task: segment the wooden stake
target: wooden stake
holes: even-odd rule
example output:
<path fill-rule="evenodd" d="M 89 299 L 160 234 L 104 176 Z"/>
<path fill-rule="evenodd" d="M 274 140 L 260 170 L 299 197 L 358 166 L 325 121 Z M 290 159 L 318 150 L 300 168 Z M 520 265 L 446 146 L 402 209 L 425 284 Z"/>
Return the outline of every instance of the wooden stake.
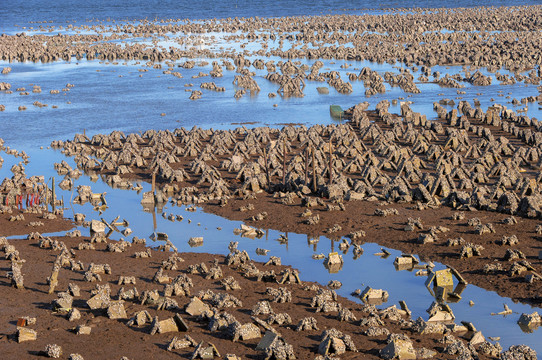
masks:
<path fill-rule="evenodd" d="M 308 177 L 308 165 L 309 163 L 308 158 L 309 154 L 308 149 L 308 144 L 307 147 L 305 149 L 305 173 L 304 184 L 307 185 Z"/>
<path fill-rule="evenodd" d="M 316 193 L 316 166 L 315 155 L 315 151 L 314 147 L 311 148 L 312 156 L 312 161 L 313 175 L 312 173 L 313 181 L 313 192 Z"/>
<path fill-rule="evenodd" d="M 156 178 L 156 174 L 154 171 L 152 174 L 152 190 L 153 194 L 155 194 L 155 190 L 156 182 L 155 184 Z"/>
<path fill-rule="evenodd" d="M 154 206 L 153 209 L 153 233 L 156 233 L 157 225 L 156 208 L 156 206 Z M 155 238 L 156 240 L 156 235 Z"/>
<path fill-rule="evenodd" d="M 269 192 L 271 187 L 269 174 L 269 170 L 267 152 L 265 148 L 264 147 L 263 152 L 265 167 L 267 182 L 267 191 Z"/>
<path fill-rule="evenodd" d="M 46 212 L 48 208 L 47 207 L 49 203 L 48 204 L 49 199 L 48 192 L 49 194 L 48 189 L 49 191 L 48 186 L 46 183 L 45 188 L 45 202 Z"/>
<path fill-rule="evenodd" d="M 284 140 L 283 147 L 283 178 L 282 183 L 283 181 L 283 187 L 285 186 L 286 178 L 286 144 Z"/>
<path fill-rule="evenodd" d="M 332 144 L 331 139 L 330 137 L 329 146 L 329 185 L 331 185 L 333 178 L 333 171 L 332 154 Z"/>
<path fill-rule="evenodd" d="M 56 198 L 55 189 L 55 179 L 53 176 L 52 181 L 52 199 L 51 203 L 52 207 L 52 212 L 56 211 L 55 210 L 55 202 Z"/>

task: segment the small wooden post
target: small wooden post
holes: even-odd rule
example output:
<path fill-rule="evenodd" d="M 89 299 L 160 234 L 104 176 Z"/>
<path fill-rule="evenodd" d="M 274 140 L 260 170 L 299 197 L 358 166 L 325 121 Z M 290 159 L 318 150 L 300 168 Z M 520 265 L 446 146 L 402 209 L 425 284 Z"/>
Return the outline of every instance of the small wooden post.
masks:
<path fill-rule="evenodd" d="M 157 224 L 156 207 L 155 205 L 153 208 L 153 214 L 152 212 L 153 218 L 153 233 L 156 234 Z M 156 240 L 156 236 L 155 234 L 155 238 Z"/>
<path fill-rule="evenodd" d="M 305 149 L 305 173 L 304 184 L 307 185 L 308 177 L 308 163 L 309 165 L 308 156 L 309 156 L 308 145 L 307 146 Z"/>
<path fill-rule="evenodd" d="M 311 154 L 312 152 L 312 161 L 313 175 L 312 173 L 313 181 L 313 192 L 316 193 L 316 166 L 315 155 L 315 151 L 314 147 L 310 148 L 312 149 Z"/>
<path fill-rule="evenodd" d="M 332 160 L 333 162 L 332 153 L 332 144 L 331 139 L 330 137 L 329 146 L 329 185 L 331 185 L 333 178 L 333 165 Z"/>
<path fill-rule="evenodd" d="M 52 212 L 56 211 L 55 210 L 55 202 L 56 198 L 55 189 L 55 177 L 52 177 L 52 198 L 51 202 L 52 208 Z"/>
<path fill-rule="evenodd" d="M 283 181 L 283 186 L 285 186 L 286 178 L 286 144 L 284 140 L 283 147 L 283 178 L 282 183 Z"/>
<path fill-rule="evenodd" d="M 153 194 L 155 194 L 156 180 L 156 174 L 154 171 L 152 174 L 152 190 Z"/>
<path fill-rule="evenodd" d="M 269 191 L 271 187 L 269 174 L 269 170 L 267 152 L 265 148 L 264 147 L 263 152 L 265 167 L 267 182 L 267 190 L 269 193 Z"/>

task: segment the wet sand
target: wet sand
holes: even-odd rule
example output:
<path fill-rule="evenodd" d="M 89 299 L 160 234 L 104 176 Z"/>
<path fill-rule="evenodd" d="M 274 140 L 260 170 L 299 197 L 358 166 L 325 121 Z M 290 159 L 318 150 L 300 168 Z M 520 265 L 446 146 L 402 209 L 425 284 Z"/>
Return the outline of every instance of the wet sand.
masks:
<path fill-rule="evenodd" d="M 0 236 L 4 236 L 6 237 L 11 236 L 26 235 L 32 232 L 51 233 L 70 230 L 73 226 L 73 222 L 69 219 L 59 216 L 55 219 L 43 219 L 42 213 L 29 213 L 22 210 L 12 209 L 10 214 L 4 214 L 0 215 Z M 24 217 L 24 220 L 18 221 L 10 221 L 9 219 L 13 216 L 19 216 L 21 213 Z M 32 226 L 31 223 L 40 223 L 43 225 Z"/>

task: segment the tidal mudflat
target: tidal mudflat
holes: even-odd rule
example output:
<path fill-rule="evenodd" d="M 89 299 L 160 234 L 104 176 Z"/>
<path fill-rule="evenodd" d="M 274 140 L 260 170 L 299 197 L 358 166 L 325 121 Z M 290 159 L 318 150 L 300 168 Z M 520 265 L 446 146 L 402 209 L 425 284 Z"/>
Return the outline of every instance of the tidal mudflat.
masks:
<path fill-rule="evenodd" d="M 539 5 L 503 8 L 435 9 L 396 9 L 371 13 L 269 18 L 252 17 L 199 20 L 176 19 L 82 22 L 66 25 L 39 23 L 21 33 L 2 34 L 0 98 L 3 133 L 1 247 L 5 254 L 1 318 L 2 342 L 8 357 L 105 358 L 137 359 L 143 352 L 157 358 L 464 358 L 534 359 L 540 348 L 541 263 L 540 126 L 538 121 L 540 97 Z"/>

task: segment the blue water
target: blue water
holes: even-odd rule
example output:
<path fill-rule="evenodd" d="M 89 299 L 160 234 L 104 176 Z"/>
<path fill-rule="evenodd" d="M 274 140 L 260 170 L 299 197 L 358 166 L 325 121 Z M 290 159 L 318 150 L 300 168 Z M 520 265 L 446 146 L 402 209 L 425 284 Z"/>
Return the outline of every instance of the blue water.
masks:
<path fill-rule="evenodd" d="M 209 65 L 192 69 L 174 68 L 183 75 L 182 79 L 162 73 L 167 67 L 156 69 L 132 62 L 115 65 L 98 61 L 60 61 L 52 63 L 11 63 L 0 61 L 0 68 L 7 66 L 13 68 L 10 74 L 1 76 L 0 80 L 11 83 L 13 94 L 0 92 L 0 101 L 7 109 L 0 113 L 0 135 L 8 145 L 21 150 L 46 146 L 53 140 L 73 139 L 74 134 L 86 132 L 88 136 L 119 130 L 129 133 L 157 129 L 174 129 L 178 127 L 232 128 L 248 122 L 247 126 L 271 126 L 280 127 L 286 123 L 309 125 L 333 123 L 329 115 L 329 104 L 340 104 L 344 109 L 367 100 L 372 108 L 382 99 L 405 101 L 412 101 L 411 109 L 426 115 L 428 119 L 434 118 L 433 103 L 442 98 L 454 99 L 457 104 L 461 99 L 469 101 L 473 106 L 473 99 L 479 99 L 483 111 L 496 102 L 516 111 L 526 105 L 514 106 L 510 103 L 513 97 L 519 99 L 539 94 L 536 86 L 520 84 L 502 86 L 494 77 L 492 85 L 481 87 L 463 83 L 465 94 L 457 95 L 457 89 L 440 87 L 432 83 L 418 83 L 421 94 L 406 94 L 398 87 L 392 87 L 386 83 L 387 92 L 367 98 L 363 95 L 365 90 L 362 81 L 352 82 L 354 93 L 344 96 L 331 87 L 328 95 L 319 95 L 316 88 L 320 86 L 329 86 L 325 83 L 308 81 L 302 98 L 267 97 L 269 93 L 276 92 L 279 86 L 264 79 L 267 70 L 250 69 L 256 73 L 255 79 L 262 90 L 256 94 L 247 94 L 238 100 L 234 99 L 235 87 L 231 84 L 237 72 L 224 70 L 224 76 L 220 78 L 203 77 L 195 79 L 191 77 L 201 72 L 209 73 L 213 59 L 208 59 Z M 343 79 L 347 79 L 346 72 L 357 72 L 366 65 L 383 75 L 388 71 L 399 73 L 392 65 L 350 61 L 351 67 L 346 70 L 339 68 L 344 62 L 325 61 L 323 71 L 339 71 Z M 200 89 L 200 83 L 211 81 L 226 88 L 225 93 Z M 528 106 L 527 116 L 542 119 L 542 112 L 534 102 Z M 432 69 L 444 73 L 462 73 L 461 67 L 436 67 Z M 185 89 L 202 90 L 202 98 L 194 101 L 188 99 L 190 93 Z M 62 91 L 58 94 L 50 94 L 50 90 L 63 90 L 68 83 L 76 85 L 67 92 Z M 15 89 L 23 87 L 30 93 L 22 97 Z M 42 93 L 32 93 L 33 84 L 41 86 Z M 41 108 L 32 105 L 36 101 L 49 105 Z M 390 108 L 391 112 L 399 113 L 401 108 L 397 105 Z M 20 105 L 26 106 L 26 111 L 17 110 Z M 300 60 L 310 66 L 314 61 Z M 414 73 L 416 79 L 420 73 Z"/>
<path fill-rule="evenodd" d="M 241 0 L 197 1 L 175 0 L 97 0 L 93 1 L 79 0 L 59 0 L 55 1 L 33 0 L 20 1 L 16 0 L 2 0 L 0 8 L 0 33 L 13 31 L 24 26 L 39 26 L 35 22 L 49 21 L 53 24 L 64 25 L 75 22 L 80 23 L 90 21 L 148 19 L 197 19 L 258 16 L 263 17 L 295 16 L 304 15 L 316 15 L 334 13 L 361 13 L 371 10 L 418 7 L 423 8 L 442 8 L 486 6 L 511 6 L 540 4 L 540 1 L 532 0 L 495 0 L 490 3 L 471 0 L 457 0 L 452 2 L 435 0 L 409 1 L 333 0 L 316 1 L 304 0 Z"/>

